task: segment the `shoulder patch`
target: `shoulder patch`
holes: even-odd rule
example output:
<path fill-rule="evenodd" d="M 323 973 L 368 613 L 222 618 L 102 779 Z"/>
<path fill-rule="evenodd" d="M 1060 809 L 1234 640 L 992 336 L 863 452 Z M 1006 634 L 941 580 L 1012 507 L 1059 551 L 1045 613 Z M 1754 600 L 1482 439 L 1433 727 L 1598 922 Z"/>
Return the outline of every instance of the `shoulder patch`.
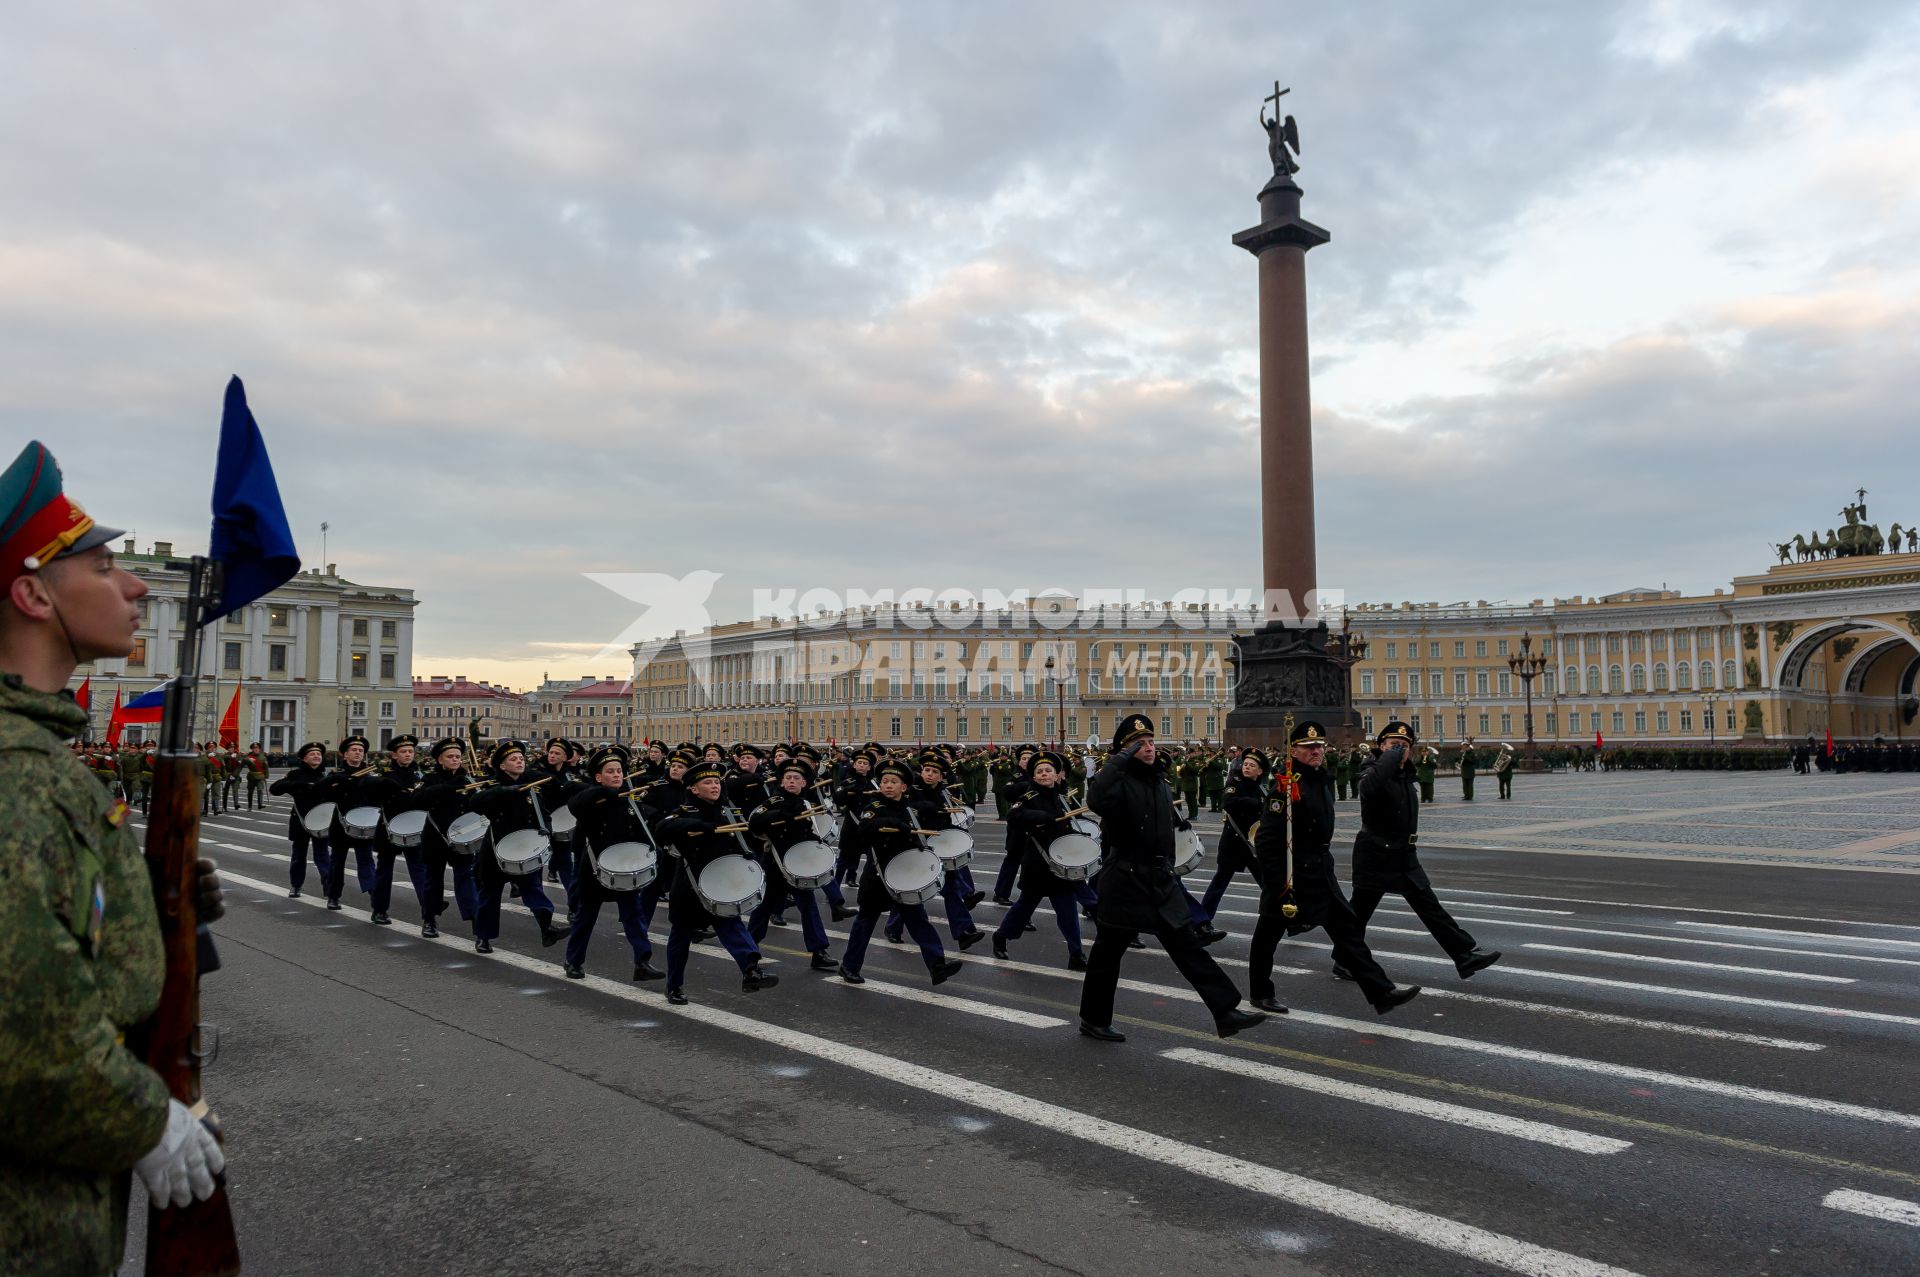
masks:
<path fill-rule="evenodd" d="M 106 816 L 107 821 L 111 826 L 118 828 L 124 824 L 129 811 L 128 804 L 123 800 L 116 800 L 109 809 Z"/>

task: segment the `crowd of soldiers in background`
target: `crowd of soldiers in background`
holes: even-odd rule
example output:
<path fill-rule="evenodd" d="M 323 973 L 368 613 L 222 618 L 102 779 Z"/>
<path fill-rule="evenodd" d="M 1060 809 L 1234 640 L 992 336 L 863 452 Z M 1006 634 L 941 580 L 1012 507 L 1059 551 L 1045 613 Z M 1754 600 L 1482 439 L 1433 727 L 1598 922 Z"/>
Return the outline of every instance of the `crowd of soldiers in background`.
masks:
<path fill-rule="evenodd" d="M 1795 774 L 1920 771 L 1920 746 L 1905 742 L 1839 743 L 1829 752 L 1824 742 L 1811 738 L 1795 746 L 1739 746 L 1679 749 L 1639 746 L 1540 746 L 1537 755 L 1549 771 L 1682 770 L 1792 770 Z M 231 809 L 264 809 L 268 776 L 288 764 L 283 756 L 267 754 L 257 741 L 245 751 L 208 742 L 201 746 L 204 814 L 218 814 Z M 1495 775 L 1501 797 L 1509 797 L 1517 756 L 1511 744 L 1421 746 L 1415 766 L 1423 801 L 1431 802 L 1437 777 L 1459 777 L 1465 799 L 1472 800 L 1474 774 L 1484 771 Z M 1169 781 L 1191 819 L 1204 810 L 1219 814 L 1228 779 L 1242 752 L 1238 747 L 1170 747 Z M 111 749 L 99 744 L 76 743 L 74 747 L 107 788 L 145 813 L 151 789 L 154 751 L 152 744 Z M 956 750 L 956 784 L 973 804 L 997 796 L 1015 770 L 1015 750 L 1000 746 L 973 746 Z M 1371 751 L 1359 743 L 1347 749 L 1330 749 L 1327 764 L 1335 780 L 1337 799 L 1357 796 L 1357 777 Z M 1091 753 L 1068 750 L 1070 787 L 1083 790 L 1086 776 L 1104 760 L 1104 750 Z"/>

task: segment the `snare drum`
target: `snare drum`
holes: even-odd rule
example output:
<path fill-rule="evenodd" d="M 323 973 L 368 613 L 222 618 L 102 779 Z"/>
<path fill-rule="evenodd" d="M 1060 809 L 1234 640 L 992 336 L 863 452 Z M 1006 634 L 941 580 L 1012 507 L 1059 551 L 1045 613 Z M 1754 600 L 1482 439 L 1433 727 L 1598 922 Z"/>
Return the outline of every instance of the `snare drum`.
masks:
<path fill-rule="evenodd" d="M 476 855 L 490 837 L 490 827 L 486 818 L 478 813 L 470 812 L 457 817 L 446 829 L 446 840 L 451 850 L 457 854 Z"/>
<path fill-rule="evenodd" d="M 931 852 L 918 849 L 910 849 L 896 854 L 886 865 L 882 873 L 883 886 L 890 896 L 903 905 L 920 905 L 940 895 L 943 875 L 940 859 Z"/>
<path fill-rule="evenodd" d="M 1199 833 L 1191 828 L 1183 831 L 1177 829 L 1174 834 L 1173 869 L 1176 875 L 1185 875 L 1199 867 L 1204 857 L 1204 844 Z"/>
<path fill-rule="evenodd" d="M 928 845 L 946 870 L 957 870 L 969 864 L 973 857 L 973 837 L 965 831 L 954 827 L 930 832 L 926 835 Z"/>
<path fill-rule="evenodd" d="M 306 812 L 301 818 L 304 826 L 311 837 L 321 839 L 327 838 L 337 809 L 336 803 L 328 801 L 317 804 Z"/>
<path fill-rule="evenodd" d="M 1101 860 L 1099 842 L 1094 838 L 1078 832 L 1058 836 L 1041 852 L 1048 867 L 1056 877 L 1070 881 L 1085 880 L 1098 870 Z"/>
<path fill-rule="evenodd" d="M 810 818 L 816 841 L 825 844 L 837 844 L 839 837 L 837 816 L 827 811 L 814 815 Z"/>
<path fill-rule="evenodd" d="M 406 848 L 416 847 L 422 843 L 427 822 L 427 813 L 423 810 L 411 810 L 396 814 L 386 822 L 388 840 L 395 846 Z"/>
<path fill-rule="evenodd" d="M 759 864 L 743 855 L 727 854 L 714 859 L 693 878 L 694 891 L 707 911 L 717 917 L 741 917 L 750 913 L 765 897 L 765 873 Z"/>
<path fill-rule="evenodd" d="M 380 809 L 375 806 L 362 806 L 347 810 L 340 815 L 340 820 L 343 830 L 349 839 L 357 841 L 371 841 L 377 832 L 381 817 Z"/>
<path fill-rule="evenodd" d="M 975 824 L 976 814 L 971 807 L 962 807 L 951 812 L 953 827 L 963 831 L 971 831 Z"/>
<path fill-rule="evenodd" d="M 497 840 L 494 846 L 494 857 L 502 872 L 510 877 L 539 873 L 545 866 L 552 852 L 546 836 L 536 827 L 514 831 Z"/>
<path fill-rule="evenodd" d="M 577 819 L 572 811 L 563 805 L 552 813 L 548 822 L 552 842 L 559 845 L 571 844 L 577 824 Z"/>
<path fill-rule="evenodd" d="M 595 854 L 595 876 L 602 886 L 610 891 L 637 891 L 652 882 L 658 875 L 658 857 L 654 848 L 644 843 L 628 841 L 614 844 Z"/>
<path fill-rule="evenodd" d="M 1070 832 L 1092 838 L 1097 842 L 1100 836 L 1100 826 L 1098 822 L 1090 817 L 1082 815 L 1071 817 L 1068 823 Z"/>
<path fill-rule="evenodd" d="M 779 862 L 782 873 L 795 888 L 809 890 L 823 886 L 833 879 L 837 865 L 837 850 L 822 841 L 807 840 L 795 844 L 779 855 Z"/>

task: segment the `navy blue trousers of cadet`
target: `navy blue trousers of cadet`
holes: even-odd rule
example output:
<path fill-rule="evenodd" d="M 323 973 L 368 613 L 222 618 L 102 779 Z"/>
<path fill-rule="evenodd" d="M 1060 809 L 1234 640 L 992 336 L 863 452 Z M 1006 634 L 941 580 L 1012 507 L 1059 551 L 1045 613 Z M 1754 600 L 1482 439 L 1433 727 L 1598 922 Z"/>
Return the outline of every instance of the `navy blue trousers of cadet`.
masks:
<path fill-rule="evenodd" d="M 813 890 L 798 890 L 789 883 L 775 881 L 770 873 L 767 892 L 761 903 L 752 911 L 747 924 L 749 935 L 757 943 L 765 939 L 770 916 L 784 910 L 790 902 L 799 912 L 804 943 L 809 952 L 817 953 L 829 949 L 829 942 Z"/>
<path fill-rule="evenodd" d="M 438 894 L 419 849 L 384 846 L 378 849 L 371 904 L 373 912 L 386 913 L 390 910 L 396 858 L 404 856 L 409 879 L 415 892 L 423 920 L 430 919 Z"/>
<path fill-rule="evenodd" d="M 945 952 L 923 905 L 916 905 L 896 907 L 892 917 L 897 917 L 916 942 L 930 971 L 945 960 Z M 870 912 L 863 908 L 852 924 L 842 962 L 846 970 L 857 974 L 861 969 L 866 951 L 879 917 L 878 911 Z"/>
<path fill-rule="evenodd" d="M 536 872 L 510 877 L 489 872 L 485 876 L 487 880 L 482 886 L 474 923 L 475 939 L 494 940 L 500 935 L 501 897 L 505 886 L 509 881 L 517 885 L 522 903 L 541 921 L 543 931 L 551 922 L 554 906 L 543 890 L 540 872 Z"/>
<path fill-rule="evenodd" d="M 322 877 L 323 890 L 329 899 L 338 899 L 343 893 L 347 854 L 347 848 L 351 848 L 356 864 L 358 887 L 364 893 L 371 893 L 375 878 L 373 849 L 370 842 L 348 841 L 345 848 L 331 848 L 330 862 Z"/>
<path fill-rule="evenodd" d="M 595 878 L 582 894 L 582 905 L 573 922 L 573 927 L 566 944 L 566 963 L 578 967 L 584 967 L 588 947 L 604 901 L 610 898 L 614 901 L 623 932 L 632 950 L 636 966 L 651 959 L 652 948 L 642 910 L 642 893 L 637 891 L 606 892 Z"/>
<path fill-rule="evenodd" d="M 996 878 L 992 896 L 996 899 L 1010 899 L 1016 882 L 1020 865 L 1020 857 L 1010 852 L 1004 857 Z"/>
<path fill-rule="evenodd" d="M 1049 902 L 1054 910 L 1060 930 L 1068 945 L 1070 953 L 1082 953 L 1082 939 L 1075 895 L 1070 888 L 1047 895 L 1024 890 L 1007 913 L 993 935 L 1001 945 L 1021 937 L 1042 900 Z"/>
<path fill-rule="evenodd" d="M 738 916 L 712 919 L 716 937 L 738 965 L 743 975 L 757 963 L 761 955 Z M 677 924 L 670 926 L 667 944 L 667 984 L 669 988 L 681 989 L 685 988 L 685 974 L 691 939 L 689 931 Z"/>
<path fill-rule="evenodd" d="M 324 888 L 330 879 L 331 869 L 331 855 L 328 843 L 325 839 L 315 839 L 303 832 L 290 838 L 291 845 L 289 861 L 289 883 L 291 890 L 299 891 L 306 881 L 308 853 L 310 845 L 314 869 Z"/>

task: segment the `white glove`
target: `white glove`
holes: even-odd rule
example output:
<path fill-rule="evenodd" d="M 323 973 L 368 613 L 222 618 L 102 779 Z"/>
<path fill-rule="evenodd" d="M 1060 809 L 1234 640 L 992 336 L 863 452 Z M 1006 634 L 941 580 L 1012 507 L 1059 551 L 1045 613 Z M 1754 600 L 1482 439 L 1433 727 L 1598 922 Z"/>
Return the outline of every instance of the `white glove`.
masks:
<path fill-rule="evenodd" d="M 169 1099 L 168 1123 L 159 1143 L 135 1164 L 134 1170 L 146 1188 L 151 1202 L 156 1206 L 184 1206 L 195 1200 L 205 1200 L 215 1192 L 215 1178 L 224 1168 L 224 1154 L 212 1134 L 181 1101 Z"/>

